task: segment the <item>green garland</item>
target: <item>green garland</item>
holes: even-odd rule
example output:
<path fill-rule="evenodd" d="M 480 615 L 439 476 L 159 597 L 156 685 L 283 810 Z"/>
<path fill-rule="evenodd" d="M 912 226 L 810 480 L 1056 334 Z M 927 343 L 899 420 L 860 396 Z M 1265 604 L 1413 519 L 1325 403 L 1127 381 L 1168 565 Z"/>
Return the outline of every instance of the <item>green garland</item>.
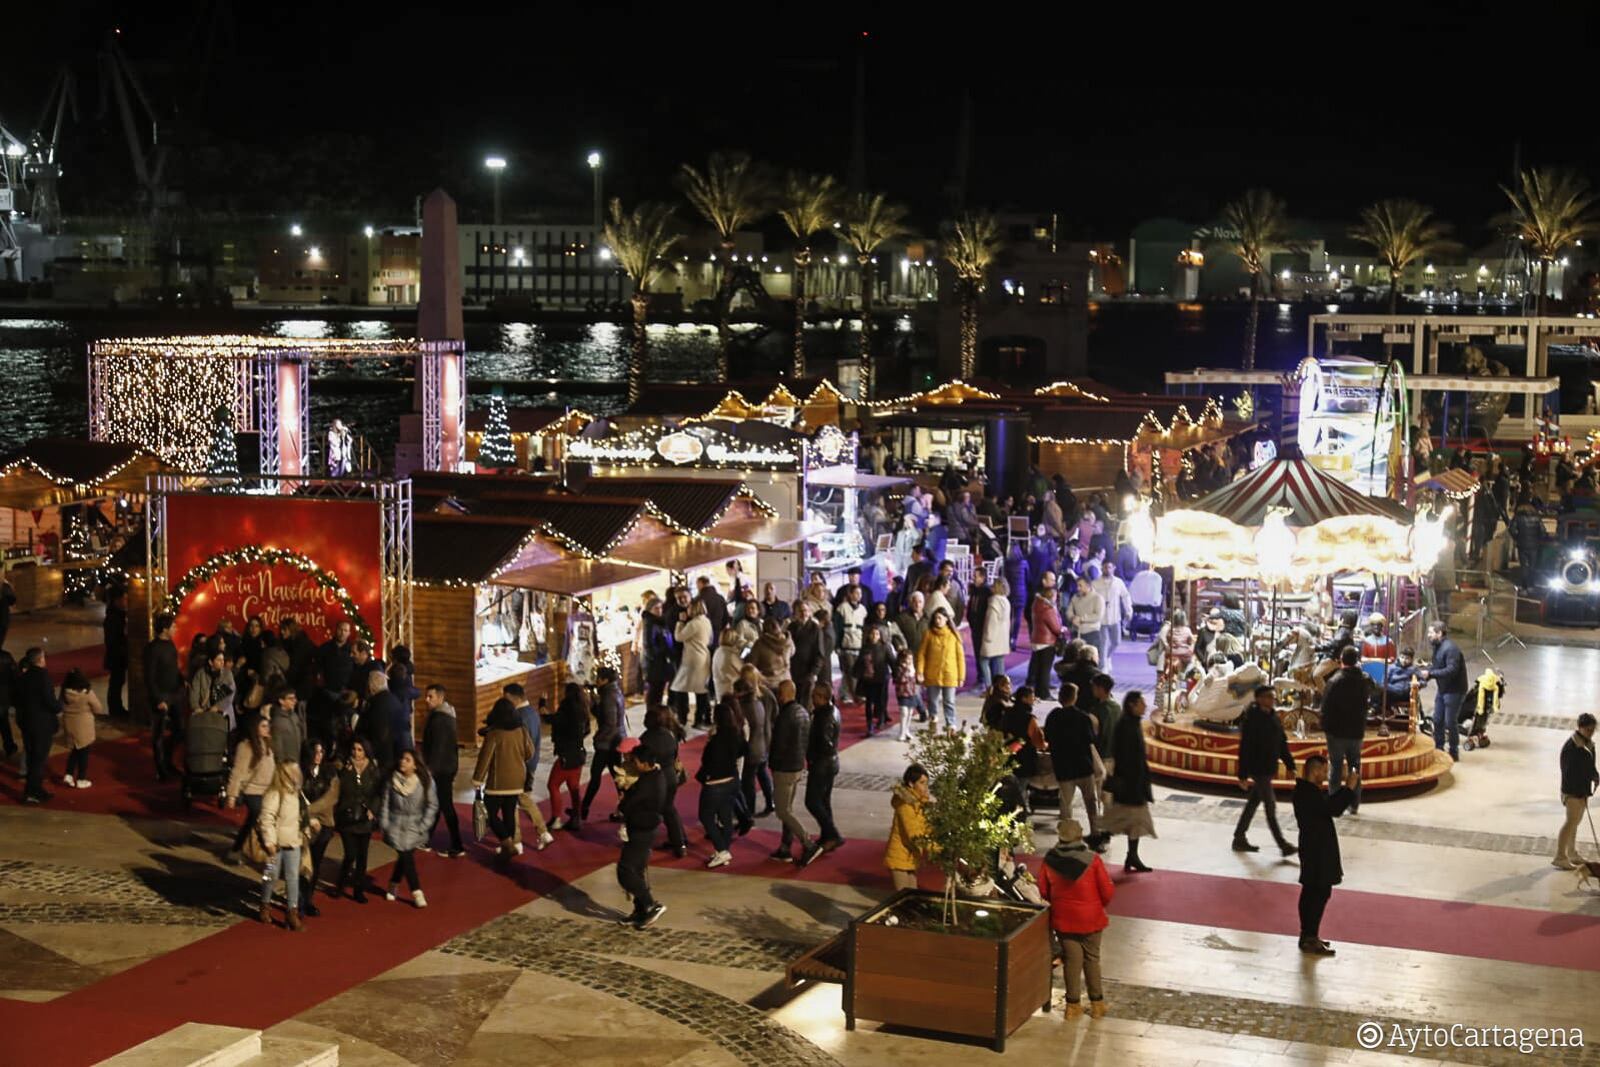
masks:
<path fill-rule="evenodd" d="M 352 625 L 358 638 L 370 643 L 375 639 L 370 627 L 363 619 L 356 604 L 336 576 L 303 554 L 290 550 L 245 546 L 235 550 L 213 555 L 184 574 L 164 601 L 163 612 L 176 617 L 183 603 L 197 586 L 209 580 L 222 570 L 247 563 L 262 563 L 267 565 L 290 564 L 302 573 L 311 575 L 321 587 L 334 593 L 339 600 L 346 618 Z"/>

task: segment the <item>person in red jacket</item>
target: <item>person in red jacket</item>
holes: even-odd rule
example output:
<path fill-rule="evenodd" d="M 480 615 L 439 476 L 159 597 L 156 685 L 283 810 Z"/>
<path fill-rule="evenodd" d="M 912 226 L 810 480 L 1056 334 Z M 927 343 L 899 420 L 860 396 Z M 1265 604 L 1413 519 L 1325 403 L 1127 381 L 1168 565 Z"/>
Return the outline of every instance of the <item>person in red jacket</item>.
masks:
<path fill-rule="evenodd" d="M 1096 1018 L 1104 1017 L 1106 1009 L 1102 990 L 1100 953 L 1101 933 L 1109 923 L 1105 908 L 1113 896 L 1113 885 L 1099 856 L 1085 844 L 1081 825 L 1070 817 L 1058 821 L 1058 842 L 1045 856 L 1041 870 L 1040 891 L 1049 905 L 1051 927 L 1055 934 L 1064 963 L 1066 990 L 1065 1017 L 1070 1020 L 1082 1016 L 1081 987 L 1087 985 L 1090 1016 Z"/>

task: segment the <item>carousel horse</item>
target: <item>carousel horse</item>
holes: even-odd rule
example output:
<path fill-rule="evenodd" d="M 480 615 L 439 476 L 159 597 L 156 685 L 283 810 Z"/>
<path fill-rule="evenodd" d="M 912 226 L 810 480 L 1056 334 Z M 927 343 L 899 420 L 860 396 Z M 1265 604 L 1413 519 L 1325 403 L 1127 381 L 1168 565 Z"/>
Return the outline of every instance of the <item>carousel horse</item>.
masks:
<path fill-rule="evenodd" d="M 1186 710 L 1197 720 L 1232 723 L 1248 704 L 1255 689 L 1266 681 L 1268 675 L 1256 664 L 1250 661 L 1239 667 L 1232 667 L 1226 658 L 1216 653 L 1211 665 L 1195 687 L 1180 698 L 1180 707 Z"/>

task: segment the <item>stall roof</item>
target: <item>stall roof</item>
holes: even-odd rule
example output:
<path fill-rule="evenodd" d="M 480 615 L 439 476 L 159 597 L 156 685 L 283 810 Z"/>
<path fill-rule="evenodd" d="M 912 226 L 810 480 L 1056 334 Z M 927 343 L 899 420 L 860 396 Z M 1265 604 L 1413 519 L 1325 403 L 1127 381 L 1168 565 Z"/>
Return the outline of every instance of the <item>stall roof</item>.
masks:
<path fill-rule="evenodd" d="M 582 596 L 615 585 L 643 578 L 659 577 L 661 572 L 643 566 L 581 557 L 574 557 L 540 564 L 505 573 L 493 579 L 497 584 L 568 596 Z"/>
<path fill-rule="evenodd" d="M 146 474 L 171 469 L 156 457 L 131 444 L 64 438 L 38 438 L 0 458 L 0 506 L 26 509 L 41 508 L 115 493 L 144 491 Z"/>
<path fill-rule="evenodd" d="M 457 581 L 475 583 L 486 581 L 517 552 L 541 527 L 533 523 L 509 521 L 475 521 L 464 517 L 416 514 L 413 521 L 413 576 L 415 581 L 430 582 Z"/>
<path fill-rule="evenodd" d="M 878 475 L 860 471 L 847 466 L 840 465 L 809 471 L 806 477 L 808 485 L 833 486 L 872 490 L 907 484 L 914 480 L 909 477 L 900 476 Z"/>
<path fill-rule="evenodd" d="M 1474 472 L 1452 468 L 1437 473 L 1423 472 L 1416 475 L 1414 481 L 1419 488 L 1441 491 L 1454 498 L 1459 498 L 1469 495 L 1477 490 L 1480 479 Z"/>
<path fill-rule="evenodd" d="M 624 413 L 623 417 L 684 418 L 699 418 L 716 409 L 732 390 L 737 389 L 745 398 L 768 397 L 780 384 L 803 403 L 825 384 L 826 379 L 818 377 L 794 380 L 764 379 L 745 380 L 729 383 L 652 383 L 639 399 Z"/>
<path fill-rule="evenodd" d="M 577 496 L 645 499 L 678 524 L 688 529 L 702 532 L 728 509 L 731 504 L 747 487 L 739 480 L 602 477 L 592 478 L 573 490 Z"/>
<path fill-rule="evenodd" d="M 679 534 L 667 537 L 656 538 L 620 546 L 611 552 L 612 558 L 661 570 L 678 571 L 720 563 L 749 554 L 753 546 L 728 540 L 695 538 Z"/>
<path fill-rule="evenodd" d="M 513 520 L 527 520 L 547 527 L 594 555 L 607 555 L 616 543 L 624 537 L 637 521 L 646 504 L 644 500 L 601 500 L 554 494 L 528 495 L 487 493 L 471 499 L 452 498 L 467 514 Z"/>
<path fill-rule="evenodd" d="M 773 518 L 762 518 L 735 521 L 719 524 L 716 528 L 716 537 L 755 545 L 759 548 L 770 549 L 782 548 L 804 541 L 813 535 L 834 529 L 831 524 L 822 522 L 810 522 Z"/>

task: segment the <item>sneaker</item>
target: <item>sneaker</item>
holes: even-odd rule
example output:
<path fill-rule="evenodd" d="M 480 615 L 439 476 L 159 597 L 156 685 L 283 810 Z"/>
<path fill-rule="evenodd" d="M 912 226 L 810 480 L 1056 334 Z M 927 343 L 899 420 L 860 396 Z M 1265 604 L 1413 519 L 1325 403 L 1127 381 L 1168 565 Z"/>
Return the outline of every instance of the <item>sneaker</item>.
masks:
<path fill-rule="evenodd" d="M 654 924 L 666 910 L 665 904 L 657 903 L 641 916 L 634 925 L 638 929 L 642 930 Z"/>
<path fill-rule="evenodd" d="M 1280 847 L 1283 858 L 1289 858 L 1295 856 L 1299 850 L 1296 846 L 1288 844 L 1282 844 Z"/>
<path fill-rule="evenodd" d="M 23 804 L 40 804 L 44 803 L 44 797 L 34 794 L 26 794 L 23 799 Z"/>
<path fill-rule="evenodd" d="M 541 833 L 539 840 L 536 845 L 536 849 L 541 851 L 554 842 L 554 837 L 549 831 Z M 519 845 L 517 851 L 521 855 L 521 846 Z"/>
<path fill-rule="evenodd" d="M 1556 868 L 1562 870 L 1575 870 L 1580 864 L 1564 858 L 1557 858 L 1552 861 L 1551 865 Z"/>
<path fill-rule="evenodd" d="M 455 859 L 465 856 L 465 850 L 460 848 L 453 848 L 443 853 L 444 858 Z"/>
<path fill-rule="evenodd" d="M 512 854 L 518 856 L 522 855 L 524 852 L 524 848 L 521 842 L 514 842 L 512 846 Z M 543 848 L 544 841 L 538 847 Z"/>
<path fill-rule="evenodd" d="M 790 849 L 780 848 L 770 854 L 769 859 L 779 862 L 786 863 L 794 863 L 794 858 Z"/>
<path fill-rule="evenodd" d="M 800 858 L 797 864 L 798 867 L 803 868 L 810 864 L 819 856 L 823 853 L 824 849 L 821 842 L 814 842 L 804 848 Z"/>
<path fill-rule="evenodd" d="M 845 844 L 845 840 L 841 837 L 835 837 L 823 842 L 821 846 L 824 852 L 831 852 L 841 847 Z"/>
<path fill-rule="evenodd" d="M 76 784 L 76 789 L 87 789 L 92 787 L 92 782 L 89 780 L 80 778 Z"/>
<path fill-rule="evenodd" d="M 637 928 L 642 920 L 643 916 L 637 913 L 631 913 L 615 920 L 617 925 L 625 927 L 633 927 Z"/>
<path fill-rule="evenodd" d="M 1303 940 L 1299 942 L 1299 950 L 1307 955 L 1318 956 L 1335 956 L 1335 950 L 1325 942 L 1319 941 L 1309 941 Z"/>
<path fill-rule="evenodd" d="M 70 788 L 75 788 L 77 783 L 75 777 L 70 774 L 63 775 L 63 781 L 66 786 Z"/>
<path fill-rule="evenodd" d="M 419 889 L 413 893 L 413 903 L 416 908 L 426 908 L 428 905 L 423 891 Z"/>
<path fill-rule="evenodd" d="M 434 850 L 430 845 L 425 845 L 419 847 L 416 851 L 420 853 L 430 854 L 434 854 Z"/>
<path fill-rule="evenodd" d="M 1260 852 L 1259 847 L 1254 845 L 1244 838 L 1235 838 L 1231 846 L 1233 851 L 1240 852 Z"/>
<path fill-rule="evenodd" d="M 385 893 L 385 901 L 394 902 L 397 898 L 395 888 L 391 886 Z"/>
<path fill-rule="evenodd" d="M 564 828 L 566 824 L 564 818 L 556 818 L 548 823 L 547 826 L 549 830 L 560 830 Z"/>
<path fill-rule="evenodd" d="M 708 868 L 715 868 L 727 865 L 731 862 L 731 853 L 725 850 L 714 852 L 704 865 Z"/>

